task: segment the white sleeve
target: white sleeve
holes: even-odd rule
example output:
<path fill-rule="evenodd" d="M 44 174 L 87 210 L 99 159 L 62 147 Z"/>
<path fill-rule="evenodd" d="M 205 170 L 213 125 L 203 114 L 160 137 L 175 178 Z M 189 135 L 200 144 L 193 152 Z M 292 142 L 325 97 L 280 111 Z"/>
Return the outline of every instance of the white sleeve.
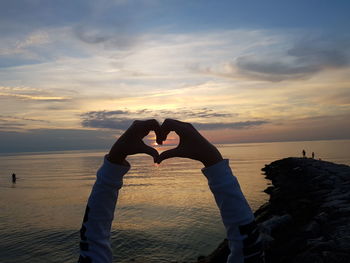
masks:
<path fill-rule="evenodd" d="M 97 178 L 89 198 L 80 232 L 80 256 L 78 262 L 81 263 L 108 263 L 112 262 L 112 254 L 110 244 L 110 232 L 119 190 L 122 186 L 123 182 L 123 175 L 127 173 L 130 168 L 131 167 L 114 164 L 108 161 L 105 156 L 103 164 L 97 173 Z"/>
<path fill-rule="evenodd" d="M 207 167 L 202 169 L 203 174 L 207 177 L 209 186 L 215 198 L 216 202 L 221 214 L 222 220 L 226 229 L 227 237 L 229 243 L 229 247 L 231 252 L 228 258 L 227 262 L 232 263 L 260 263 L 264 262 L 264 255 L 261 243 L 260 233 L 255 222 L 254 216 L 241 190 L 237 179 L 232 173 L 228 160 L 223 160 L 213 166 Z"/>

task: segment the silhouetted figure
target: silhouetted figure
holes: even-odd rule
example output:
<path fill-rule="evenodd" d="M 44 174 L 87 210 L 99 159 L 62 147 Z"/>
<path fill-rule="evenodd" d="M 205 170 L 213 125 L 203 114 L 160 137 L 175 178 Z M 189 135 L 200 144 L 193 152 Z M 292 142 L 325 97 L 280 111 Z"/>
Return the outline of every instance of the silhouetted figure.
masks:
<path fill-rule="evenodd" d="M 303 157 L 305 158 L 306 157 L 306 153 L 304 149 L 302 152 Z"/>
<path fill-rule="evenodd" d="M 313 151 L 312 154 L 312 159 L 314 159 L 315 155 Z"/>
<path fill-rule="evenodd" d="M 14 172 L 12 175 L 12 182 L 15 183 L 16 183 L 17 177 L 16 179 L 16 175 Z"/>
<path fill-rule="evenodd" d="M 79 263 L 95 262 L 112 263 L 113 259 L 110 236 L 111 228 L 119 193 L 123 183 L 123 177 L 129 170 L 131 166 L 125 157 L 139 153 L 146 153 L 153 157 L 153 162 L 158 164 L 167 159 L 175 157 L 184 157 L 199 161 L 206 167 L 202 172 L 206 178 L 220 210 L 220 214 L 225 225 L 229 249 L 231 253 L 228 257 L 227 263 L 245 262 L 264 263 L 264 253 L 262 245 L 262 239 L 252 211 L 241 190 L 237 179 L 232 173 L 228 160 L 223 158 L 217 148 L 204 138 L 191 124 L 167 118 L 161 126 L 154 118 L 153 120 L 135 121 L 114 144 L 104 160 L 103 164 L 97 173 L 97 178 L 87 203 L 80 234 L 80 252 Z M 142 139 L 151 131 L 155 131 L 158 145 L 166 140 L 168 134 L 173 131 L 179 134 L 180 142 L 177 148 L 168 150 L 158 154 L 157 150 L 145 144 Z"/>

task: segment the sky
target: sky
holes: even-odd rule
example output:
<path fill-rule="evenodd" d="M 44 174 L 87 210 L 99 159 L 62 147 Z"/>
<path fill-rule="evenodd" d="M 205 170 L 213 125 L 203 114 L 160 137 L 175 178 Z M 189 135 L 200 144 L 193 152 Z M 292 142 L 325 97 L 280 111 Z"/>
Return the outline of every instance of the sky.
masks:
<path fill-rule="evenodd" d="M 269 0 L 192 1 L 148 0 L 78 0 L 74 1 L 52 0 L 1 0 L 0 5 L 0 152 L 9 152 L 108 148 L 133 120 L 155 118 L 161 123 L 166 118 L 174 118 L 192 123 L 213 143 L 222 143 L 341 139 L 350 139 L 350 2 L 343 0 L 295 0 L 291 1 Z"/>

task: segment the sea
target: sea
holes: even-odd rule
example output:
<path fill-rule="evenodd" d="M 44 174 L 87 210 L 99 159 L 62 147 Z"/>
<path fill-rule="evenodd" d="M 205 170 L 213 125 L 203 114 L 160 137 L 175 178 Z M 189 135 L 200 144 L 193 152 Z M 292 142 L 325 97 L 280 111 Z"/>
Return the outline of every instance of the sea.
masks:
<path fill-rule="evenodd" d="M 198 256 L 210 254 L 226 236 L 217 206 L 207 184 L 207 180 L 201 172 L 202 164 L 192 160 L 177 158 L 169 159 L 158 165 L 153 165 L 151 157 L 144 155 L 136 155 L 128 158 L 132 168 L 125 176 L 124 185 L 120 193 L 111 232 L 111 244 L 115 262 L 195 262 Z M 107 150 L 73 151 L 6 154 L 0 154 L 0 263 L 23 262 L 58 262 L 77 262 L 79 255 L 79 232 L 87 200 L 95 180 L 95 173 L 102 163 Z M 314 151 L 315 158 L 338 163 L 350 165 L 350 140 L 333 140 L 328 141 L 277 142 L 269 143 L 249 143 L 216 145 L 223 156 L 230 160 L 230 165 L 252 209 L 257 210 L 269 198 L 263 191 L 270 183 L 261 172 L 261 168 L 275 160 L 287 157 L 301 157 L 303 148 L 309 158 Z M 11 173 L 17 173 L 17 183 L 11 183 Z"/>

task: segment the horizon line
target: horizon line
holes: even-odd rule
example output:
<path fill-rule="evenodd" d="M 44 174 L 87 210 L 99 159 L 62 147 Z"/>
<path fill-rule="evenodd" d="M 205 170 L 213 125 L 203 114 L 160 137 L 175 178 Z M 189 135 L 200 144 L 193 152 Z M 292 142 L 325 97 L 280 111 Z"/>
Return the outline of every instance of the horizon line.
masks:
<path fill-rule="evenodd" d="M 111 146 L 110 147 L 104 148 L 86 148 L 64 149 L 55 149 L 49 150 L 51 149 L 43 150 L 36 150 L 10 151 L 1 151 L 0 149 L 0 157 L 2 156 L 17 155 L 27 155 L 32 154 L 49 153 L 66 152 L 82 152 L 103 151 L 108 151 Z M 299 142 L 306 142 L 327 141 L 343 141 L 350 140 L 350 138 L 346 139 L 325 139 L 303 140 L 289 140 L 281 141 L 283 140 L 269 141 L 265 141 L 237 142 L 232 142 L 216 143 L 212 143 L 217 146 L 223 145 L 242 144 L 252 144 L 273 143 L 278 143 Z M 160 147 L 170 147 L 178 145 L 179 144 L 169 144 L 165 145 L 160 145 Z"/>

